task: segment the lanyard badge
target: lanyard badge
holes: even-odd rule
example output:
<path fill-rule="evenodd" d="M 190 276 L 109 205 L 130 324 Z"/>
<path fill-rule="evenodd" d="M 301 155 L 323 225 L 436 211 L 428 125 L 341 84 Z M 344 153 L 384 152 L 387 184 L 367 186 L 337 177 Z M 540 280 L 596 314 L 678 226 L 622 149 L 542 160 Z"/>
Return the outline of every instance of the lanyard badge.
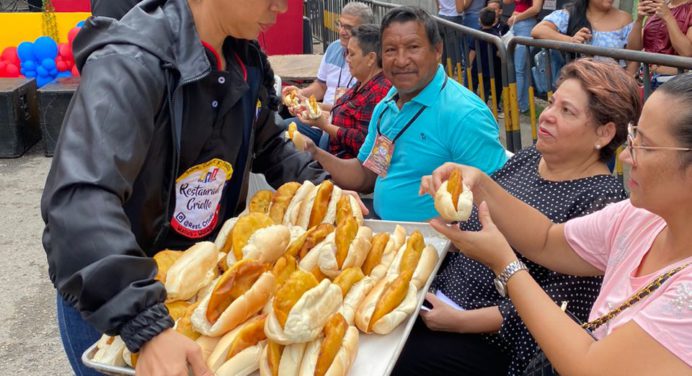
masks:
<path fill-rule="evenodd" d="M 391 161 L 394 150 L 394 144 L 415 121 L 427 107 L 421 107 L 418 111 L 399 132 L 392 140 L 385 136 L 381 132 L 381 121 L 384 114 L 388 108 L 386 107 L 379 115 L 377 123 L 377 136 L 370 154 L 363 164 L 363 166 L 374 172 L 382 178 L 385 178 L 388 170 L 391 164 Z"/>
<path fill-rule="evenodd" d="M 363 164 L 363 166 L 369 169 L 381 177 L 385 178 L 390 165 L 394 149 L 394 143 L 385 136 L 380 134 L 377 135 L 374 145 L 369 155 Z"/>

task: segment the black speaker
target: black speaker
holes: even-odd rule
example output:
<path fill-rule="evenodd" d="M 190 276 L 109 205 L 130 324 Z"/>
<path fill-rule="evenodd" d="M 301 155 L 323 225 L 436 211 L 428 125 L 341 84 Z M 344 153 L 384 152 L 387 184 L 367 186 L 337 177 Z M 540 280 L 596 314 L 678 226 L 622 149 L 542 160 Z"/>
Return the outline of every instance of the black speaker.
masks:
<path fill-rule="evenodd" d="M 16 78 L 0 78 L 0 158 L 15 158 L 20 156 L 40 139 L 40 133 L 36 99 L 36 83 L 34 79 Z"/>
<path fill-rule="evenodd" d="M 41 131 L 43 136 L 45 148 L 45 155 L 49 157 L 52 156 L 58 139 L 64 117 L 73 95 L 79 84 L 79 77 L 70 77 L 68 78 L 61 78 L 46 85 L 38 90 L 38 97 Z"/>

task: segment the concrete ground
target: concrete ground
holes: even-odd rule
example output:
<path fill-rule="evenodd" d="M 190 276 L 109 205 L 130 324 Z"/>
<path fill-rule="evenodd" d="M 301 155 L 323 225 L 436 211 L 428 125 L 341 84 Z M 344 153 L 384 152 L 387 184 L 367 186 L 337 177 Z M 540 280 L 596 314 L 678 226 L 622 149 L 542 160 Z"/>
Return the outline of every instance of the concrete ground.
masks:
<path fill-rule="evenodd" d="M 40 142 L 19 159 L 0 159 L 0 214 L 0 286 L 4 286 L 0 311 L 0 374 L 13 375 L 71 375 L 71 369 L 62 349 L 57 327 L 55 311 L 55 293 L 48 277 L 47 264 L 41 241 L 43 225 L 40 215 L 40 200 L 51 159 L 44 156 L 44 145 Z"/>

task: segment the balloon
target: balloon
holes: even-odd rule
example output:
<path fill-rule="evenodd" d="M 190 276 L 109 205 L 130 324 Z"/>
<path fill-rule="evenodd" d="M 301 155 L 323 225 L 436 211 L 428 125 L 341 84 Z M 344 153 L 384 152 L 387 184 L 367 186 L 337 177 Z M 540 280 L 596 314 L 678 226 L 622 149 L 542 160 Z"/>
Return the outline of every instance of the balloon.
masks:
<path fill-rule="evenodd" d="M 73 74 L 69 71 L 58 72 L 57 78 L 62 78 L 71 77 L 72 75 Z"/>
<path fill-rule="evenodd" d="M 28 61 L 35 60 L 34 49 L 34 45 L 30 42 L 23 42 L 18 46 L 17 51 L 18 57 L 19 57 L 21 61 Z"/>
<path fill-rule="evenodd" d="M 18 77 L 20 76 L 20 72 L 19 68 L 15 65 L 10 63 L 11 64 L 7 64 L 5 71 L 7 75 L 7 77 Z"/>
<path fill-rule="evenodd" d="M 71 72 L 74 77 L 79 77 L 80 75 L 79 71 L 76 65 L 73 65 L 72 69 L 71 67 Z"/>
<path fill-rule="evenodd" d="M 32 60 L 27 60 L 29 61 L 24 61 L 21 63 L 21 67 L 26 70 L 35 71 L 36 69 L 36 63 Z"/>
<path fill-rule="evenodd" d="M 36 67 L 36 72 L 38 76 L 47 76 L 49 75 L 48 70 L 41 65 L 40 65 Z"/>
<path fill-rule="evenodd" d="M 7 62 L 12 63 L 15 65 L 19 65 L 20 64 L 20 60 L 17 54 L 17 48 L 15 47 L 9 47 L 5 48 L 0 56 L 0 60 L 3 60 Z"/>
<path fill-rule="evenodd" d="M 31 71 L 23 70 L 21 71 L 24 76 L 28 78 L 33 78 L 37 76 L 36 71 L 34 70 Z"/>
<path fill-rule="evenodd" d="M 55 69 L 56 67 L 56 63 L 54 59 L 52 59 L 46 58 L 41 61 L 41 66 L 42 66 L 47 70 L 49 71 Z"/>
<path fill-rule="evenodd" d="M 81 27 L 74 27 L 76 28 L 72 28 L 68 33 L 68 40 L 70 45 L 72 45 L 74 39 L 78 33 L 80 31 Z"/>
<path fill-rule="evenodd" d="M 61 43 L 59 46 L 59 56 L 61 56 L 65 58 L 69 58 L 72 57 L 72 50 L 69 44 L 67 43 Z"/>
<path fill-rule="evenodd" d="M 37 87 L 41 87 L 54 80 L 54 77 L 44 76 L 39 75 L 37 78 Z"/>
<path fill-rule="evenodd" d="M 56 66 L 58 71 L 61 72 L 67 71 L 69 69 L 66 63 L 61 59 L 57 60 L 56 61 Z"/>
<path fill-rule="evenodd" d="M 12 64 L 8 64 L 5 70 L 6 76 L 7 77 L 19 77 L 20 75 L 20 71 L 18 67 L 16 65 Z"/>
<path fill-rule="evenodd" d="M 45 59 L 54 59 L 57 55 L 58 51 L 58 47 L 56 42 L 52 38 L 45 36 L 43 36 L 36 39 L 34 43 L 34 54 L 39 61 L 43 61 Z"/>

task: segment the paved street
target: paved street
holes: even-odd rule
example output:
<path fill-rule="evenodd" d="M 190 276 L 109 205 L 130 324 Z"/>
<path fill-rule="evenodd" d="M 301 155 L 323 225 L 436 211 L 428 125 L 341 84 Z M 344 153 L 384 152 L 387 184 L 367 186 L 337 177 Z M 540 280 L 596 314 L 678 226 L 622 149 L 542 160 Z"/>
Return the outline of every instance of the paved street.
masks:
<path fill-rule="evenodd" d="M 0 159 L 0 253 L 0 285 L 3 289 L 0 309 L 0 374 L 11 375 L 70 375 L 71 370 L 62 349 L 58 333 L 55 315 L 55 293 L 48 277 L 46 258 L 41 243 L 43 225 L 40 215 L 40 198 L 51 160 L 43 155 L 43 144 L 39 143 L 20 159 Z"/>

